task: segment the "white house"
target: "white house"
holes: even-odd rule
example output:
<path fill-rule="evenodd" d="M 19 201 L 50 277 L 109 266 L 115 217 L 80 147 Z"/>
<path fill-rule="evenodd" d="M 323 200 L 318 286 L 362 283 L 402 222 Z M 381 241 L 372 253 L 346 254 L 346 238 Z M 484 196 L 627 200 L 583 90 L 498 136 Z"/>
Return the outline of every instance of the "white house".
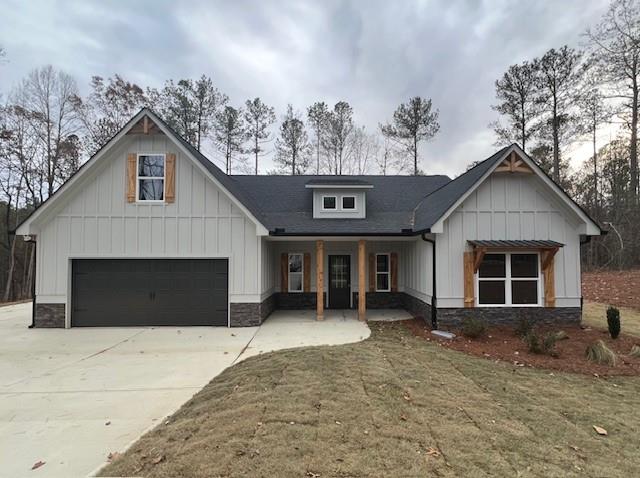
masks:
<path fill-rule="evenodd" d="M 17 228 L 16 233 L 37 244 L 35 327 L 155 325 L 210 325 L 239 326 L 260 324 L 275 308 L 315 309 L 320 320 L 326 308 L 357 308 L 362 320 L 369 308 L 402 308 L 444 327 L 472 314 L 493 322 L 513 321 L 522 316 L 545 321 L 579 322 L 581 316 L 580 245 L 602 229 L 516 145 L 507 146 L 454 180 L 444 176 L 228 176 L 174 132 L 153 112 L 145 108 L 58 190 Z"/>

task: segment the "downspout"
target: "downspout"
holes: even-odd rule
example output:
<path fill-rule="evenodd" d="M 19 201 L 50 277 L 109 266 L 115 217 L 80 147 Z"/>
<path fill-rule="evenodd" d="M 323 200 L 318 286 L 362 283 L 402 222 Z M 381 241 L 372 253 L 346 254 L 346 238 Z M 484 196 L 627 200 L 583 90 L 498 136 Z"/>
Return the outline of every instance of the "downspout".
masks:
<path fill-rule="evenodd" d="M 36 275 L 37 247 L 37 243 L 34 236 L 25 236 L 24 238 L 25 242 L 33 244 L 33 274 L 31 287 L 32 299 L 32 323 L 27 327 L 30 329 L 35 327 L 36 305 Z"/>
<path fill-rule="evenodd" d="M 421 233 L 421 237 L 423 241 L 431 243 L 432 245 L 433 268 L 432 269 L 432 292 L 431 315 L 431 321 L 432 329 L 437 329 L 438 326 L 437 321 L 437 314 L 436 279 L 436 243 L 434 239 L 430 239 L 425 236 L 425 233 Z"/>

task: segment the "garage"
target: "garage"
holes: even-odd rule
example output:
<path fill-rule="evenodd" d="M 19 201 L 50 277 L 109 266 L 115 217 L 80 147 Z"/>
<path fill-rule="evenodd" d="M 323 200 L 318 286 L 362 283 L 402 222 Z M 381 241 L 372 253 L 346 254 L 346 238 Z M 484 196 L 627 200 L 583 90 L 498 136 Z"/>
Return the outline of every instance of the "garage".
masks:
<path fill-rule="evenodd" d="M 134 326 L 226 326 L 228 322 L 228 259 L 74 259 L 72 263 L 72 302 L 71 325 L 75 327 Z"/>

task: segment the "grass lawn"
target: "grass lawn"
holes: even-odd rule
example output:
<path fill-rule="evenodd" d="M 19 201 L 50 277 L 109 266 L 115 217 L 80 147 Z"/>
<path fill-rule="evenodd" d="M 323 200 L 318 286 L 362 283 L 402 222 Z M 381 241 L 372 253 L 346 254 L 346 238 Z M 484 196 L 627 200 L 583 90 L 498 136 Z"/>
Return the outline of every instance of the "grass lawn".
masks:
<path fill-rule="evenodd" d="M 372 338 L 357 344 L 296 349 L 255 356 L 223 372 L 164 423 L 140 439 L 130 450 L 102 471 L 102 476 L 213 477 L 363 477 L 374 476 L 425 477 L 539 476 L 550 477 L 583 476 L 634 477 L 640 466 L 638 449 L 640 380 L 636 378 L 607 379 L 522 368 L 449 350 L 411 335 L 402 323 L 372 323 Z M 594 433 L 593 424 L 608 430 L 606 438 Z"/>
<path fill-rule="evenodd" d="M 583 323 L 593 327 L 607 329 L 606 310 L 608 306 L 604 304 L 593 302 L 585 302 L 583 310 Z M 636 309 L 619 307 L 621 318 L 621 332 L 640 337 L 640 311 Z"/>

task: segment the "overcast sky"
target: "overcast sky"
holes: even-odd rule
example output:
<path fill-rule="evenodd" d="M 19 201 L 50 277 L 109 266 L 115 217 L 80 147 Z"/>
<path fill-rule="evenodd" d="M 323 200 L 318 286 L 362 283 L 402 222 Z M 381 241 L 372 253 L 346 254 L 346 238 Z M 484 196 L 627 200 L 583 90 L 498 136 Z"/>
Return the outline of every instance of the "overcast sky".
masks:
<path fill-rule="evenodd" d="M 579 46 L 584 28 L 597 22 L 609 3 L 598 0 L 374 1 L 215 1 L 165 2 L 154 0 L 104 1 L 0 0 L 0 43 L 7 51 L 7 60 L 0 68 L 0 92 L 5 93 L 32 69 L 49 63 L 75 76 L 83 94 L 92 75 L 107 77 L 116 73 L 143 86 L 161 86 L 165 79 L 209 75 L 235 106 L 256 95 L 276 108 L 279 119 L 289 102 L 302 112 L 313 102 L 321 99 L 332 105 L 342 99 L 353 105 L 356 121 L 372 132 L 380 121 L 388 121 L 397 105 L 416 95 L 431 98 L 440 112 L 441 133 L 423 148 L 421 166 L 426 173 L 457 175 L 472 161 L 485 158 L 495 150 L 493 132 L 486 126 L 497 117 L 490 107 L 494 100 L 494 82 L 510 64 L 538 56 L 551 47 Z M 579 147 L 570 151 L 574 166 L 585 154 Z"/>

